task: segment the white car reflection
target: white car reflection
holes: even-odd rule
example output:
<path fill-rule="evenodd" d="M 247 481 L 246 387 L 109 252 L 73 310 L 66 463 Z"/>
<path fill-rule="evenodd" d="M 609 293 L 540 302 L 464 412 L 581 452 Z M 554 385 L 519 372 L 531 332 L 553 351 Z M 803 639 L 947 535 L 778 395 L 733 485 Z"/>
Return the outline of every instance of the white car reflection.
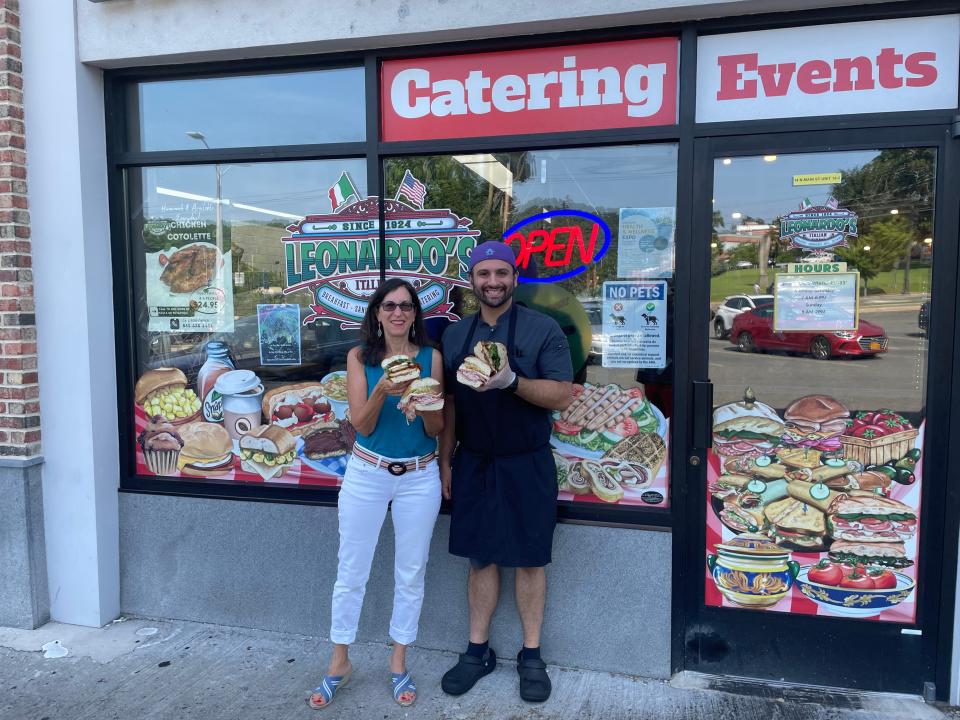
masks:
<path fill-rule="evenodd" d="M 602 312 L 600 301 L 585 301 L 583 304 L 588 316 L 591 328 L 591 344 L 588 359 L 588 363 L 595 364 L 601 363 L 604 350 L 607 344 L 607 338 L 603 331 Z"/>

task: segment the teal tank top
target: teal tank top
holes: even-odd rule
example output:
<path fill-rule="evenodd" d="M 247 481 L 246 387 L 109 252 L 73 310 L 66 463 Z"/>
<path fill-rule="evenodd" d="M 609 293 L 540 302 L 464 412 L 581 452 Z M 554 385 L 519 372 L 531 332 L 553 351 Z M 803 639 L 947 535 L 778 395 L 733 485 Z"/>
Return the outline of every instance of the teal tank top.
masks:
<path fill-rule="evenodd" d="M 385 400 L 379 414 L 376 426 L 370 435 L 357 434 L 357 441 L 363 448 L 380 455 L 391 458 L 407 458 L 421 456 L 435 451 L 437 447 L 437 440 L 428 436 L 425 431 L 422 418 L 418 416 L 409 426 L 404 415 L 397 407 L 400 396 L 388 396 Z M 416 360 L 422 368 L 421 377 L 430 377 L 432 369 L 432 348 L 423 346 L 416 356 Z M 380 365 L 373 367 L 364 365 L 368 397 L 384 373 Z"/>

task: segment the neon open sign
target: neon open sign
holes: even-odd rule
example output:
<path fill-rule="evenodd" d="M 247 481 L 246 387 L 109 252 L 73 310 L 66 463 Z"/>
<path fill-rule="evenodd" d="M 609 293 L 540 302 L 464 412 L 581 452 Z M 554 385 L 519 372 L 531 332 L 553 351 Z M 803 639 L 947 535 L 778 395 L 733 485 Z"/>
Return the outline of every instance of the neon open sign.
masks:
<path fill-rule="evenodd" d="M 517 257 L 517 267 L 522 271 L 540 256 L 543 268 L 558 268 L 569 267 L 571 263 L 579 261 L 579 266 L 564 273 L 542 277 L 519 277 L 520 283 L 555 282 L 583 273 L 590 264 L 599 261 L 608 250 L 612 235 L 610 228 L 604 220 L 588 212 L 564 209 L 545 212 L 527 218 L 508 228 L 503 234 L 506 243 L 513 246 Z M 556 224 L 551 220 L 558 217 L 573 217 L 589 221 L 585 224 Z M 545 228 L 537 228 L 527 231 L 523 230 L 526 226 L 550 219 Z"/>

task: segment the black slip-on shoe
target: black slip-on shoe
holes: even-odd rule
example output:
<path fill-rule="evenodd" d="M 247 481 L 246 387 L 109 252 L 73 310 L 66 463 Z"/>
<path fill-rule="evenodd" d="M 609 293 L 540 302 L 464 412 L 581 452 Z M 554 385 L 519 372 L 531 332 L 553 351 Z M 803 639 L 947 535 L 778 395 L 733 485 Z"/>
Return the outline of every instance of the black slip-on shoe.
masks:
<path fill-rule="evenodd" d="M 546 671 L 546 665 L 541 659 L 527 659 L 518 661 L 517 670 L 520 677 L 520 695 L 523 700 L 537 703 L 544 702 L 550 697 L 552 686 L 550 679 Z"/>
<path fill-rule="evenodd" d="M 479 679 L 493 672 L 496 667 L 496 656 L 492 648 L 489 648 L 482 659 L 465 653 L 459 655 L 458 663 L 443 675 L 441 683 L 442 690 L 449 695 L 461 695 L 469 691 Z"/>

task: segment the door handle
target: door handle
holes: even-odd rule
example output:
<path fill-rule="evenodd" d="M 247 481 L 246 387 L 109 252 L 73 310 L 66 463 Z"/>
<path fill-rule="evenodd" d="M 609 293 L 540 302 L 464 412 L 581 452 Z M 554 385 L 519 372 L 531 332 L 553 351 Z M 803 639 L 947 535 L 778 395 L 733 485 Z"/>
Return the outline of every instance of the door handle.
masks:
<path fill-rule="evenodd" d="M 693 447 L 700 449 L 712 448 L 713 383 L 708 380 L 694 380 L 692 389 L 693 397 L 692 410 L 693 414 L 692 433 Z"/>

